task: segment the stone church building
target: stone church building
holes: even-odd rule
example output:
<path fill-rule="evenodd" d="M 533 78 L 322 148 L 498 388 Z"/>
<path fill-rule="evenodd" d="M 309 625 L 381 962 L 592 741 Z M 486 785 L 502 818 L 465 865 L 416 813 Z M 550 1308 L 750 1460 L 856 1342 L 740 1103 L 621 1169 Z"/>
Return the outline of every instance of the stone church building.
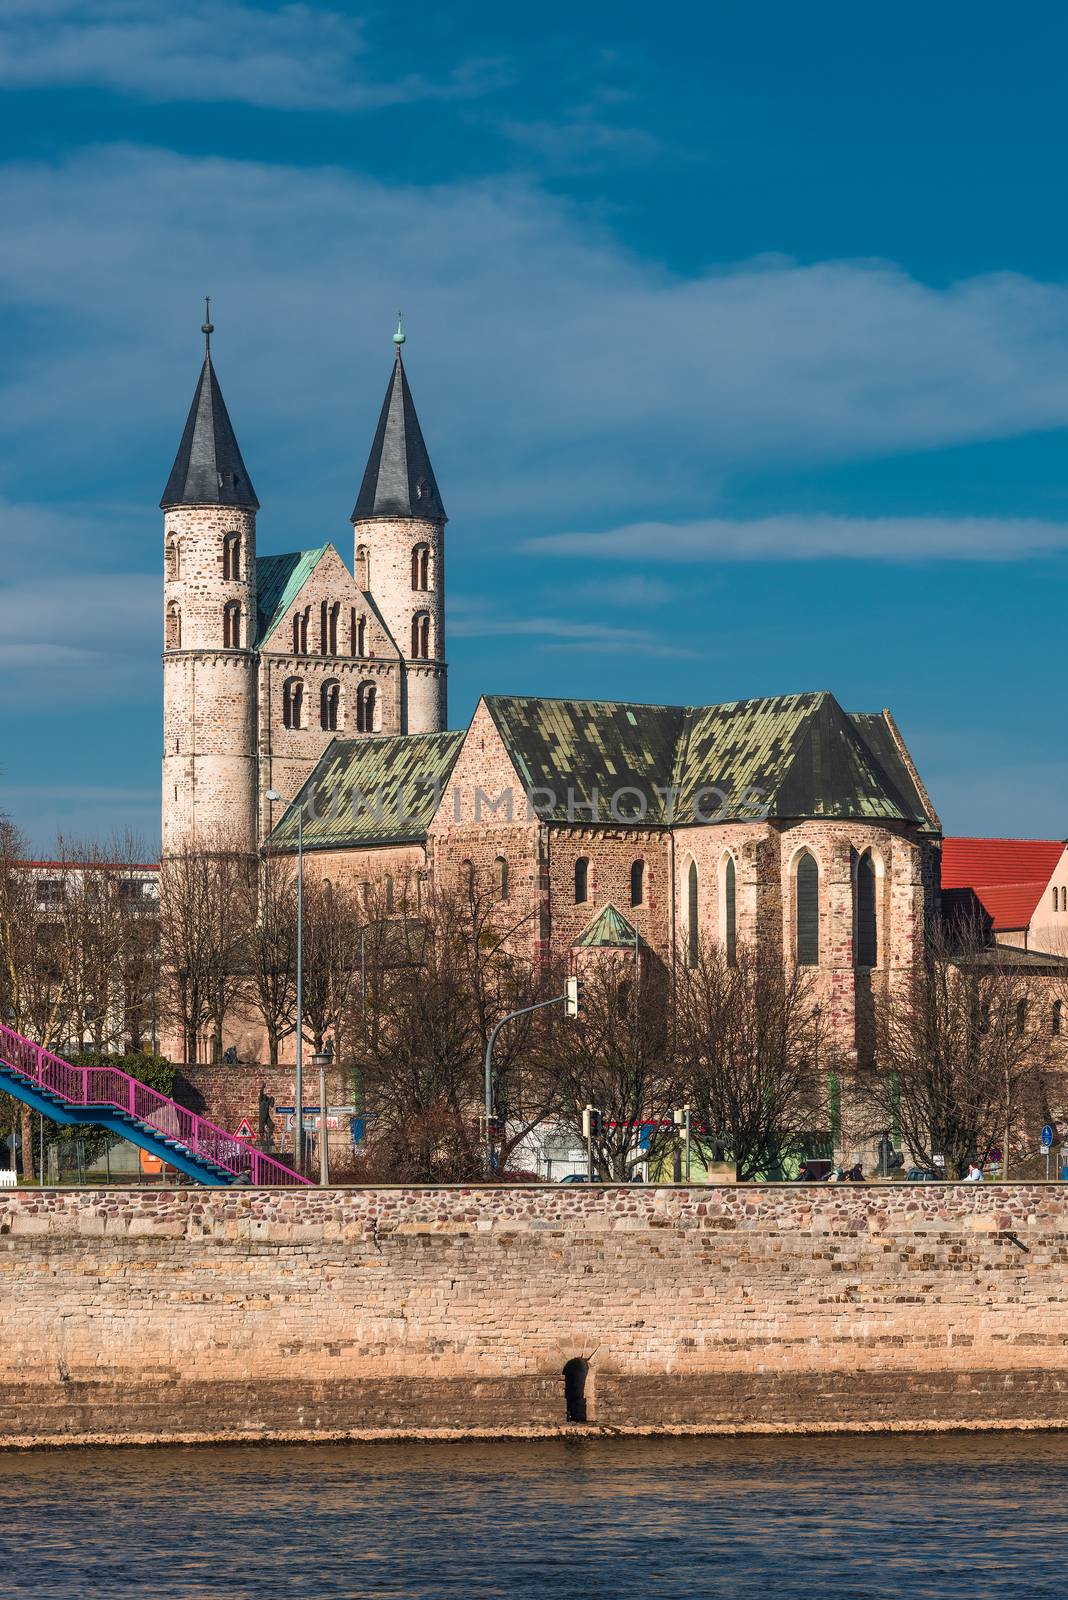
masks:
<path fill-rule="evenodd" d="M 164 736 L 162 832 L 164 855 L 192 841 L 223 840 L 254 851 L 271 831 L 273 790 L 288 805 L 333 739 L 434 733 L 447 725 L 444 601 L 444 509 L 420 428 L 402 358 L 403 332 L 398 325 L 392 373 L 351 518 L 355 534 L 352 571 L 332 543 L 279 555 L 257 554 L 258 503 L 211 360 L 211 323 L 204 324 L 206 354 L 181 441 L 160 505 L 164 515 Z"/>
<path fill-rule="evenodd" d="M 446 730 L 444 509 L 410 391 L 398 328 L 392 373 L 353 512 L 353 570 L 330 543 L 284 555 L 256 554 L 257 499 L 217 382 L 205 323 L 206 350 L 197 389 L 163 499 L 165 583 L 163 853 L 193 841 L 292 852 L 302 811 L 308 868 L 332 879 L 384 887 L 386 904 L 430 875 L 442 886 L 476 883 L 499 898 L 516 942 L 534 959 L 617 948 L 671 963 L 691 961 L 701 938 L 762 942 L 813 970 L 829 1023 L 842 1043 L 857 1040 L 878 990 L 912 967 L 938 896 L 941 825 L 890 713 L 848 713 L 826 691 L 723 704 L 647 705 L 487 695 L 465 731 Z"/>

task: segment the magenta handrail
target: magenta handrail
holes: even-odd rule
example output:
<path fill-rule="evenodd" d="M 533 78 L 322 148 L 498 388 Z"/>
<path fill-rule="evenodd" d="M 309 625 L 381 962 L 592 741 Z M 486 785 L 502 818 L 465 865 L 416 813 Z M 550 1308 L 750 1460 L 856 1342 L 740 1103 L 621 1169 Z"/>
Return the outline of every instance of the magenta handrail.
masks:
<path fill-rule="evenodd" d="M 77 1067 L 0 1023 L 0 1060 L 9 1068 L 73 1105 L 87 1106 L 107 1105 L 128 1113 L 153 1130 L 183 1145 L 190 1154 L 209 1160 L 237 1176 L 247 1175 L 253 1186 L 309 1185 L 310 1181 L 242 1139 L 190 1111 L 114 1066 Z"/>

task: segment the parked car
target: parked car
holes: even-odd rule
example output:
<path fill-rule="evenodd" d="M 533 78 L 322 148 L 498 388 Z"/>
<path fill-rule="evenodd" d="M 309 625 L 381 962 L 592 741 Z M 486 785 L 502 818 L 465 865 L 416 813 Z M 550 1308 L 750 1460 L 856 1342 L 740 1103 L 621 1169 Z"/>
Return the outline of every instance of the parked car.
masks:
<path fill-rule="evenodd" d="M 906 1182 L 933 1182 L 944 1181 L 944 1172 L 933 1168 L 910 1167 L 906 1174 Z"/>
<path fill-rule="evenodd" d="M 560 1181 L 563 1184 L 586 1183 L 597 1180 L 592 1180 L 584 1173 L 573 1173 L 565 1175 Z"/>

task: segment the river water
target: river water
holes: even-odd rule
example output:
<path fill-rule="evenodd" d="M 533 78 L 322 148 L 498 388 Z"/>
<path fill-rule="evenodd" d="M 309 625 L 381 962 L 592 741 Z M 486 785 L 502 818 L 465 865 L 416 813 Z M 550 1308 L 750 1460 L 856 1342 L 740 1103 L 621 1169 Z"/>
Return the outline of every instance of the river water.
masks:
<path fill-rule="evenodd" d="M 434 1444 L 48 1452 L 0 1456 L 0 1595 L 21 1597 L 146 1596 L 153 1600 L 356 1597 L 360 1600 L 672 1600 L 705 1596 L 916 1600 L 920 1597 L 1063 1596 L 1068 1590 L 1068 1434 L 698 1440 L 581 1439 L 522 1443 Z"/>

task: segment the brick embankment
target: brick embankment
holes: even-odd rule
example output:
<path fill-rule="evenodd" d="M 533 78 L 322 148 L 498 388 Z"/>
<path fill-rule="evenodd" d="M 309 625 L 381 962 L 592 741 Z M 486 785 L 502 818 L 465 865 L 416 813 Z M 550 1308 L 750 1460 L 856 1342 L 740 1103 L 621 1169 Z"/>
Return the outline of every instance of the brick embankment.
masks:
<path fill-rule="evenodd" d="M 689 1432 L 1062 1425 L 1068 1409 L 1068 1192 L 1055 1184 L 980 1187 L 752 1188 L 556 1187 L 331 1190 L 304 1194 L 243 1190 L 24 1191 L 0 1196 L 0 1443 L 150 1442 L 403 1435 L 544 1433 L 565 1426 L 564 1364 L 585 1358 L 588 1422 L 600 1428 Z"/>

